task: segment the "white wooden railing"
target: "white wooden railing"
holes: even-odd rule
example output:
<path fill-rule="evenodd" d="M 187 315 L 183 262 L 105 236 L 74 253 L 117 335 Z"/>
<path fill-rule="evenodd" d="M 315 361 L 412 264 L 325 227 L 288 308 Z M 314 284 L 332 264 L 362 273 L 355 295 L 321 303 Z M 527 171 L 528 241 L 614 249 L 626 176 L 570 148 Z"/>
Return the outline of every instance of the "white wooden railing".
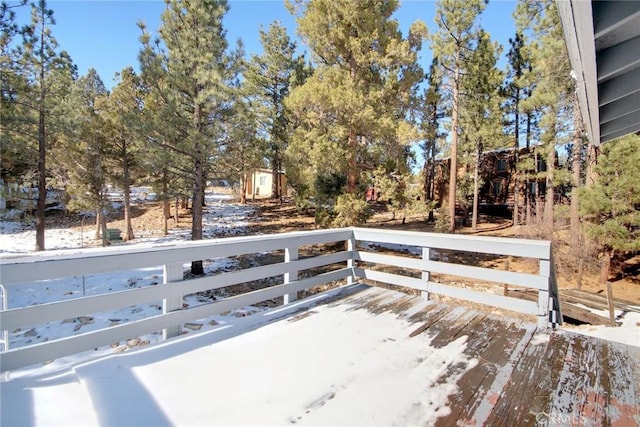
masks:
<path fill-rule="evenodd" d="M 550 242 L 541 241 L 358 228 L 339 229 L 193 241 L 147 248 L 121 246 L 104 249 L 90 249 L 26 255 L 5 255 L 0 258 L 0 283 L 4 304 L 0 314 L 0 327 L 3 332 L 3 349 L 0 353 L 0 369 L 8 371 L 161 330 L 165 339 L 179 335 L 185 323 L 279 297 L 287 304 L 295 299 L 298 291 L 335 281 L 366 279 L 420 290 L 425 297 L 435 293 L 539 316 L 538 327 L 549 327 L 561 322 Z M 163 266 L 163 284 L 25 307 L 7 307 L 6 302 L 14 289 L 36 281 L 159 266 Z M 21 328 L 159 300 L 163 301 L 162 313 L 143 319 L 19 348 L 9 348 L 9 331 Z M 195 259 L 210 259 L 268 252 L 284 251 L 283 261 L 183 281 L 183 266 Z M 535 274 L 519 273 L 433 260 L 434 251 L 462 251 L 531 258 L 539 261 L 539 272 Z M 453 286 L 433 281 L 432 273 L 440 273 L 534 289 L 538 291 L 538 303 Z M 281 277 L 283 283 L 190 308 L 183 308 L 183 295 L 231 286 L 270 277 Z M 397 244 L 417 248 L 421 257 L 384 255 L 368 249 L 371 245 Z M 302 259 L 298 258 L 299 249 L 304 246 L 337 243 L 342 250 Z M 397 267 L 408 274 L 394 274 L 372 269 L 373 264 Z M 298 272 L 325 266 L 325 272 L 299 279 Z"/>

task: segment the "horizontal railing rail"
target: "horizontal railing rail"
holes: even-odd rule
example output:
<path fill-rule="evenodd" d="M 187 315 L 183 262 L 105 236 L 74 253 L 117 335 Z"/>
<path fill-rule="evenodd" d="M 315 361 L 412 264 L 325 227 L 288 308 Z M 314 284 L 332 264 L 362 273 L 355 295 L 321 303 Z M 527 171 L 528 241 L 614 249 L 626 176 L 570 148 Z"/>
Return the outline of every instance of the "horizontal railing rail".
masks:
<path fill-rule="evenodd" d="M 0 367 L 2 371 L 12 370 L 162 330 L 164 339 L 179 335 L 185 323 L 281 297 L 286 304 L 297 298 L 297 292 L 327 283 L 361 278 L 421 290 L 424 296 L 435 293 L 526 313 L 539 315 L 539 327 L 547 327 L 547 318 L 557 323 L 561 321 L 549 242 L 540 241 L 356 228 L 346 228 L 208 240 L 147 247 L 118 247 L 0 256 L 0 283 L 3 293 L 3 308 L 0 317 L 4 348 L 0 355 Z M 25 307 L 10 307 L 6 303 L 14 289 L 38 281 L 153 267 L 163 267 L 163 280 L 160 284 Z M 93 331 L 17 348 L 9 348 L 9 332 L 22 328 L 162 300 L 162 313 Z M 519 273 L 431 260 L 432 250 L 454 250 L 531 258 L 539 260 L 540 265 L 538 274 Z M 212 259 L 278 251 L 281 255 L 273 263 L 184 280 L 184 265 L 196 259 Z M 433 281 L 431 272 L 497 282 L 534 289 L 539 293 L 538 303 L 451 286 Z M 274 285 L 192 307 L 183 307 L 183 296 L 273 277 L 281 277 Z M 378 253 L 358 247 L 364 242 L 418 247 L 421 256 L 416 258 Z M 336 243 L 332 252 L 299 259 L 300 247 Z M 420 277 L 379 271 L 368 268 L 369 264 L 391 266 L 420 273 Z M 309 272 L 313 269 L 323 269 L 313 275 Z M 306 278 L 298 277 L 304 270 Z"/>
<path fill-rule="evenodd" d="M 356 277 L 420 290 L 426 299 L 432 293 L 538 316 L 538 327 L 554 326 L 562 322 L 559 308 L 557 286 L 553 272 L 551 242 L 547 241 L 418 232 L 354 228 L 355 245 L 364 242 L 380 245 L 397 245 L 417 248 L 420 255 L 416 258 L 404 256 L 382 254 L 361 249 L 355 251 L 355 260 L 366 263 L 422 272 L 420 278 L 356 266 L 354 273 Z M 449 261 L 433 260 L 434 251 L 444 250 L 493 255 L 519 257 L 538 260 L 538 273 L 523 273 L 469 265 Z M 538 303 L 517 298 L 439 283 L 433 280 L 433 273 L 532 289 L 538 292 Z"/>

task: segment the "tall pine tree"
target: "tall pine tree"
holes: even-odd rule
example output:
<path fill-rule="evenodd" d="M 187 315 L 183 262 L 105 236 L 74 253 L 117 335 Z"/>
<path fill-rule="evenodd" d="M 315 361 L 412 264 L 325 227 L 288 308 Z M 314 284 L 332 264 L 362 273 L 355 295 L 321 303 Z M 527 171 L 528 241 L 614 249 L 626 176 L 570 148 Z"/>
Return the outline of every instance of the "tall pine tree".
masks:
<path fill-rule="evenodd" d="M 268 142 L 267 156 L 272 170 L 272 196 L 279 199 L 282 195 L 280 191 L 282 187 L 280 182 L 284 153 L 287 147 L 290 134 L 288 112 L 283 101 L 290 92 L 290 88 L 294 82 L 295 73 L 304 58 L 295 56 L 296 45 L 290 39 L 282 25 L 276 21 L 270 25 L 267 31 L 260 29 L 260 40 L 264 51 L 259 55 L 252 55 L 245 72 L 246 89 L 252 98 L 252 105 L 260 126 L 260 130 Z"/>
<path fill-rule="evenodd" d="M 434 201 L 436 190 L 436 157 L 439 149 L 438 142 L 442 136 L 440 128 L 441 120 L 445 114 L 442 96 L 442 78 L 437 58 L 433 58 L 427 76 L 427 81 L 428 85 L 423 94 L 421 102 L 423 107 L 419 110 L 420 128 L 423 137 L 423 141 L 421 145 L 424 161 L 423 171 L 424 183 L 424 192 L 423 196 L 425 201 Z M 428 222 L 434 222 L 434 210 L 430 208 L 428 216 Z"/>
<path fill-rule="evenodd" d="M 489 34 L 481 29 L 478 34 L 474 50 L 469 53 L 464 77 L 461 88 L 460 119 L 465 137 L 471 144 L 466 147 L 473 170 L 472 228 L 474 232 L 477 231 L 478 214 L 478 200 L 479 194 L 481 161 L 483 151 L 495 149 L 504 145 L 502 130 L 502 120 L 500 108 L 501 101 L 500 90 L 500 84 L 503 78 L 502 74 L 497 68 L 497 61 L 501 48 L 498 44 L 491 41 Z"/>
<path fill-rule="evenodd" d="M 120 187 L 123 192 L 125 228 L 122 238 L 126 241 L 135 239 L 131 217 L 131 210 L 130 189 L 140 169 L 140 163 L 139 158 L 142 154 L 141 133 L 141 126 L 143 102 L 143 89 L 139 78 L 135 73 L 132 67 L 126 67 L 116 76 L 119 80 L 108 97 L 103 97 L 101 108 L 107 134 L 106 141 L 106 150 L 111 164 L 109 170 L 112 182 Z"/>
<path fill-rule="evenodd" d="M 36 166 L 37 186 L 38 190 L 36 208 L 36 239 L 35 250 L 40 251 L 45 249 L 45 210 L 46 206 L 48 169 L 47 164 L 47 153 L 54 139 L 55 119 L 52 112 L 60 98 L 68 89 L 68 85 L 60 83 L 71 79 L 75 72 L 75 68 L 66 52 L 58 52 L 58 44 L 52 33 L 52 27 L 55 23 L 52 10 L 47 7 L 46 1 L 41 0 L 31 5 L 31 22 L 20 29 L 22 41 L 11 54 L 13 61 L 7 65 L 16 76 L 12 80 L 13 86 L 5 93 L 5 82 L 3 78 L 3 97 L 10 92 L 10 104 L 16 108 L 11 108 L 9 115 L 3 117 L 3 129 L 7 130 L 13 143 L 23 144 L 22 151 L 36 154 L 25 159 L 27 168 L 32 161 Z M 4 34 L 1 39 L 4 45 L 8 34 Z M 1 46 L 5 51 L 8 46 Z M 12 28 L 10 23 L 7 28 Z"/>
<path fill-rule="evenodd" d="M 210 164 L 215 147 L 224 137 L 224 121 L 232 111 L 234 96 L 233 85 L 237 77 L 237 65 L 242 54 L 238 51 L 229 53 L 222 19 L 229 9 L 226 0 L 205 0 L 194 2 L 183 0 L 171 0 L 162 16 L 162 23 L 159 31 L 160 39 L 154 40 L 142 24 L 143 34 L 141 38 L 143 46 L 139 56 L 144 82 L 157 93 L 165 111 L 164 115 L 175 139 L 165 141 L 167 147 L 185 156 L 190 163 L 192 191 L 192 225 L 191 236 L 193 240 L 203 239 L 203 217 L 205 190 Z M 192 261 L 191 271 L 195 276 L 204 274 L 202 261 Z"/>
<path fill-rule="evenodd" d="M 438 0 L 436 7 L 436 15 L 435 19 L 438 31 L 432 34 L 431 40 L 434 53 L 444 71 L 445 81 L 450 101 L 451 113 L 449 191 L 448 201 L 449 215 L 449 232 L 455 232 L 456 191 L 458 172 L 458 141 L 460 132 L 459 125 L 462 80 L 467 66 L 468 58 L 477 37 L 476 19 L 485 8 L 486 0 L 470 0 L 466 1 L 454 0 Z"/>
<path fill-rule="evenodd" d="M 544 158 L 546 169 L 543 174 L 545 181 L 545 197 L 543 219 L 545 233 L 552 234 L 554 221 L 554 202 L 557 185 L 560 181 L 556 164 L 556 147 L 564 143 L 563 137 L 569 129 L 567 125 L 572 117 L 574 83 L 570 76 L 570 67 L 556 3 L 551 0 L 543 1 L 523 1 L 518 4 L 517 21 L 519 28 L 531 31 L 533 41 L 529 47 L 533 67 L 526 78 L 535 83 L 530 97 L 521 103 L 526 110 L 540 112 L 540 145 L 536 151 Z"/>
<path fill-rule="evenodd" d="M 109 181 L 107 165 L 108 158 L 105 123 L 103 113 L 104 98 L 108 95 L 106 87 L 95 69 L 91 68 L 86 75 L 80 77 L 73 85 L 64 107 L 65 114 L 64 121 L 67 132 L 66 137 L 56 149 L 54 153 L 57 161 L 63 165 L 69 176 L 69 183 L 66 189 L 72 197 L 68 207 L 72 210 L 90 210 L 96 213 L 96 239 L 101 239 L 103 247 L 108 245 L 107 226 L 107 216 L 109 212 L 109 201 L 107 195 L 107 185 Z"/>
<path fill-rule="evenodd" d="M 336 205 L 346 208 L 361 199 L 359 195 L 366 171 L 375 169 L 376 165 L 366 164 L 373 151 L 392 153 L 403 151 L 400 146 L 408 143 L 405 114 L 412 102 L 417 83 L 422 77 L 422 71 L 417 62 L 417 54 L 426 31 L 424 24 L 419 22 L 413 25 L 406 40 L 402 35 L 398 23 L 392 16 L 398 7 L 398 0 L 310 0 L 288 5 L 298 18 L 298 32 L 313 54 L 313 59 L 317 64 L 313 74 L 303 85 L 293 90 L 287 101 L 294 120 L 299 124 L 287 153 L 294 177 L 300 177 L 298 188 L 313 189 L 315 181 L 335 176 L 345 176 L 345 199 Z M 358 214 L 353 218 L 363 218 Z"/>
<path fill-rule="evenodd" d="M 592 186 L 580 188 L 580 214 L 585 223 L 586 232 L 597 244 L 602 255 L 600 282 L 604 283 L 608 280 L 611 258 L 617 254 L 640 251 L 640 187 L 637 182 L 640 177 L 640 135 L 630 135 L 606 144 L 598 164 L 595 169 L 599 177 Z"/>

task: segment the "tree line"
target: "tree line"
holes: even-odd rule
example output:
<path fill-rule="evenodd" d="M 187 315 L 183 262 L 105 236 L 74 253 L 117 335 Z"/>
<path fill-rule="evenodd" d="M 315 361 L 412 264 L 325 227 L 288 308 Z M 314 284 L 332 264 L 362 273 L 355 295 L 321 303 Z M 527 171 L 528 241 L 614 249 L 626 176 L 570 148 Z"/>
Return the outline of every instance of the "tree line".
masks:
<path fill-rule="evenodd" d="M 298 36 L 310 53 L 299 55 L 296 43 L 278 21 L 258 30 L 263 52 L 246 57 L 241 40 L 230 46 L 222 20 L 230 8 L 226 0 L 168 0 L 157 33 L 140 23 L 139 63 L 117 73 L 117 84 L 109 91 L 94 68 L 80 77 L 69 53 L 60 49 L 53 34 L 55 16 L 44 0 L 31 4 L 31 23 L 18 27 L 15 17 L 15 7 L 3 3 L 0 9 L 2 93 L 2 129 L 1 176 L 4 182 L 33 182 L 37 187 L 36 250 L 43 250 L 46 195 L 49 188 L 64 188 L 70 210 L 94 210 L 105 243 L 109 184 L 124 190 L 125 240 L 134 239 L 129 188 L 140 183 L 151 184 L 164 205 L 166 233 L 170 200 L 188 200 L 191 204 L 193 240 L 201 239 L 206 184 L 210 179 L 225 179 L 237 184 L 244 201 L 247 177 L 256 167 L 270 167 L 275 177 L 284 170 L 300 207 L 313 207 L 320 225 L 337 226 L 364 223 L 372 213 L 364 195 L 371 186 L 399 215 L 420 214 L 452 233 L 456 228 L 456 208 L 471 212 L 473 229 L 477 227 L 483 153 L 502 148 L 513 148 L 514 160 L 509 166 L 513 175 L 514 225 L 538 222 L 549 234 L 553 233 L 557 193 L 570 194 L 571 235 L 581 239 L 584 220 L 597 225 L 605 213 L 618 221 L 617 244 L 606 240 L 610 233 L 590 232 L 607 254 L 636 248 L 638 194 L 625 193 L 631 202 L 624 216 L 600 201 L 597 161 L 606 164 L 608 158 L 584 135 L 555 1 L 520 0 L 514 15 L 517 30 L 505 48 L 478 24 L 487 4 L 486 0 L 437 0 L 434 26 L 416 20 L 405 35 L 393 15 L 399 7 L 399 0 L 286 0 L 287 9 L 296 17 Z M 437 208 L 435 200 L 436 175 L 448 172 L 445 202 Z M 418 54 L 428 45 L 434 58 L 427 70 L 420 65 Z M 498 68 L 498 58 L 508 48 L 506 69 Z M 568 160 L 560 165 L 556 157 L 563 146 Z M 202 274 L 202 262 L 193 262 L 193 274 Z M 281 198 L 280 187 L 274 178 L 274 197 Z M 637 147 L 637 136 L 627 143 Z M 425 162 L 418 166 L 417 153 Z"/>

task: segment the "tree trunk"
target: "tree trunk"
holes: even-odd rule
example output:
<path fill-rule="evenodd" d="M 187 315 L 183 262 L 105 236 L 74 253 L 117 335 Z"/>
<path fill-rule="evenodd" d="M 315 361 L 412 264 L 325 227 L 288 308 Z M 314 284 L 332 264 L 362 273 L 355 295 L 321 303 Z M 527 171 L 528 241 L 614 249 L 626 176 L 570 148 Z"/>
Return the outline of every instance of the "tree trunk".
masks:
<path fill-rule="evenodd" d="M 191 234 L 192 240 L 201 240 L 203 236 L 203 231 L 202 227 L 203 219 L 204 182 L 205 176 L 204 172 L 206 155 L 201 144 L 201 141 L 197 140 L 195 144 L 194 154 L 194 158 L 192 208 L 192 232 Z M 200 105 L 196 104 L 194 110 L 193 122 L 194 130 L 199 134 L 195 137 L 200 138 L 199 132 L 201 131 Z M 204 275 L 203 262 L 199 260 L 197 261 L 192 261 L 191 270 L 192 274 L 198 276 Z"/>
<path fill-rule="evenodd" d="M 452 127 L 450 171 L 449 184 L 449 195 L 448 199 L 449 203 L 449 232 L 454 234 L 456 225 L 455 221 L 456 203 L 457 169 L 458 122 L 459 92 L 459 75 L 460 71 L 457 65 L 454 71 L 452 118 Z M 456 52 L 456 64 L 458 61 L 460 53 Z"/>
<path fill-rule="evenodd" d="M 104 200 L 102 203 L 100 219 L 100 225 L 102 237 L 102 245 L 103 247 L 111 245 L 108 239 L 107 226 L 107 221 L 106 208 L 104 205 Z"/>
<path fill-rule="evenodd" d="M 535 222 L 536 224 L 540 224 L 542 223 L 543 215 L 543 202 L 542 193 L 539 182 L 537 185 L 537 191 L 535 201 Z"/>
<path fill-rule="evenodd" d="M 479 181 L 479 167 L 481 159 L 482 143 L 478 142 L 477 146 L 476 159 L 474 167 L 474 189 L 473 200 L 472 223 L 472 231 L 477 233 L 478 211 L 478 203 Z"/>
<path fill-rule="evenodd" d="M 241 193 L 240 200 L 241 204 L 245 205 L 247 202 L 246 198 L 247 184 L 247 175 L 248 174 L 244 173 L 241 176 Z"/>
<path fill-rule="evenodd" d="M 129 241 L 135 239 L 132 225 L 131 214 L 130 186 L 127 184 L 124 188 L 124 214 L 125 228 L 123 236 L 123 241 Z"/>
<path fill-rule="evenodd" d="M 599 147 L 591 143 L 588 146 L 587 160 L 586 181 L 586 187 L 591 188 L 598 178 L 595 168 L 597 165 L 600 151 Z"/>
<path fill-rule="evenodd" d="M 531 208 L 532 200 L 531 194 L 529 190 L 530 182 L 531 181 L 527 180 L 526 185 L 527 189 L 524 196 L 525 196 L 525 215 L 526 219 L 525 220 L 526 225 L 531 225 L 532 218 L 532 212 Z"/>
<path fill-rule="evenodd" d="M 194 166 L 194 180 L 192 206 L 192 240 L 201 240 L 203 236 L 203 231 L 202 227 L 203 219 L 203 203 L 202 203 L 204 195 L 203 182 L 203 168 L 204 166 L 200 155 L 197 155 Z M 200 276 L 204 274 L 203 265 L 202 260 L 192 261 L 191 272 L 193 275 Z"/>
<path fill-rule="evenodd" d="M 101 226 L 102 222 L 102 214 L 100 209 L 99 208 L 96 212 L 96 230 L 94 238 L 96 240 L 101 240 L 102 230 Z"/>
<path fill-rule="evenodd" d="M 527 176 L 525 187 L 524 195 L 525 199 L 526 219 L 526 224 L 531 226 L 532 220 L 532 204 L 535 199 L 535 195 L 531 195 L 531 184 L 532 182 L 530 176 Z M 527 111 L 526 116 L 526 120 L 525 143 L 526 149 L 528 154 L 529 154 L 531 134 L 531 124 L 532 120 L 531 113 Z M 537 164 L 535 155 L 534 151 L 534 164 Z"/>
<path fill-rule="evenodd" d="M 256 176 L 255 169 L 254 172 L 252 174 L 252 189 L 251 200 L 254 201 L 255 201 L 256 191 Z"/>
<path fill-rule="evenodd" d="M 279 173 L 281 168 L 279 158 L 279 154 L 277 144 L 274 144 L 274 156 L 273 160 L 274 162 L 272 168 L 272 198 L 277 199 L 281 199 Z"/>
<path fill-rule="evenodd" d="M 127 142 L 124 128 L 121 131 L 120 137 L 121 143 L 120 157 L 122 160 L 122 180 L 124 196 L 124 213 L 125 229 L 122 237 L 124 241 L 129 241 L 135 239 L 132 225 L 131 214 L 131 206 L 130 191 L 131 183 L 129 159 L 129 154 L 127 150 Z"/>
<path fill-rule="evenodd" d="M 357 136 L 354 129 L 352 128 L 349 134 L 349 141 L 348 141 L 350 150 L 349 157 L 349 165 L 347 173 L 347 193 L 351 194 L 355 193 L 357 177 Z"/>
<path fill-rule="evenodd" d="M 170 204 L 169 199 L 165 197 L 162 202 L 163 208 L 163 223 L 162 228 L 163 236 L 167 236 L 168 234 L 168 222 L 170 215 L 171 217 L 170 210 Z"/>
<path fill-rule="evenodd" d="M 546 192 L 545 200 L 544 219 L 545 227 L 549 237 L 553 231 L 554 221 L 553 215 L 554 213 L 554 198 L 555 194 L 554 187 L 555 154 L 555 149 L 553 145 L 549 148 L 549 152 L 547 158 Z"/>
<path fill-rule="evenodd" d="M 520 120 L 519 111 L 520 90 L 518 87 L 516 91 L 515 108 L 515 127 L 514 131 L 515 135 L 514 142 L 514 165 L 512 169 L 514 178 L 514 190 L 513 225 L 515 226 L 519 225 L 519 192 L 519 175 L 518 171 L 519 153 L 519 134 L 520 130 L 519 121 Z"/>
<path fill-rule="evenodd" d="M 434 166 L 433 162 L 430 157 L 425 164 L 425 203 L 430 202 L 431 204 L 428 214 L 427 222 L 431 223 L 434 222 L 434 211 L 433 207 L 434 191 Z"/>
<path fill-rule="evenodd" d="M 572 164 L 573 174 L 573 187 L 571 192 L 570 213 L 571 244 L 573 248 L 578 249 L 580 246 L 581 234 L 579 212 L 579 200 L 578 191 L 581 185 L 582 142 L 581 131 L 582 125 L 577 98 L 574 102 L 574 131 L 573 154 Z"/>
<path fill-rule="evenodd" d="M 46 91 L 45 90 L 45 73 L 44 56 L 45 58 L 44 43 L 45 32 L 44 25 L 44 16 L 43 18 L 40 39 L 39 53 L 40 59 L 39 79 L 40 87 L 40 96 L 38 112 L 38 176 L 38 191 L 36 221 L 36 251 L 41 251 L 45 250 L 45 213 L 47 193 L 46 178 L 46 155 L 45 106 Z"/>
<path fill-rule="evenodd" d="M 174 221 L 174 225 L 176 225 L 177 226 L 179 222 L 179 214 L 180 200 L 180 196 L 176 196 L 175 210 Z"/>
<path fill-rule="evenodd" d="M 166 177 L 166 170 L 163 174 L 162 183 L 162 194 L 163 216 L 162 228 L 163 230 L 163 236 L 168 236 L 168 220 L 170 216 L 170 205 L 168 195 L 168 187 Z"/>
<path fill-rule="evenodd" d="M 514 195 L 513 218 L 513 225 L 515 226 L 519 225 L 520 220 L 519 216 L 519 201 L 520 197 L 519 184 L 520 186 L 518 170 L 514 170 Z M 515 155 L 515 161 L 517 165 L 518 157 L 517 151 Z M 513 168 L 515 169 L 518 167 L 516 166 Z"/>
<path fill-rule="evenodd" d="M 602 255 L 600 275 L 599 280 L 600 284 L 604 284 L 608 281 L 610 268 L 611 260 L 613 253 L 614 252 L 608 249 L 605 249 Z"/>
<path fill-rule="evenodd" d="M 44 106 L 41 106 L 39 113 L 38 144 L 39 145 L 38 168 L 38 191 L 36 217 L 36 251 L 41 251 L 45 250 L 45 214 L 47 193 L 46 178 L 46 166 L 45 162 L 46 156 L 45 116 Z"/>

